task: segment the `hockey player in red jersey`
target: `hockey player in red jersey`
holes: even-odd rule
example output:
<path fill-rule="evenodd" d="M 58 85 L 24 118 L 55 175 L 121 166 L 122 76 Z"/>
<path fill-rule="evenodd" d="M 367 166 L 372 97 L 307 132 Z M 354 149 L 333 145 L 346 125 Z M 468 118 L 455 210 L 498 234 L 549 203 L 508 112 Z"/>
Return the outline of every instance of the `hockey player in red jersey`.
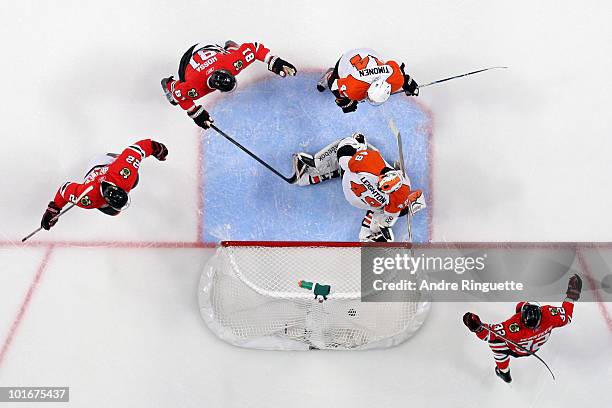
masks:
<path fill-rule="evenodd" d="M 565 326 L 571 322 L 573 317 L 574 302 L 579 299 L 582 287 L 582 279 L 575 273 L 569 280 L 566 297 L 561 307 L 546 305 L 542 306 L 533 302 L 520 302 L 516 305 L 515 314 L 507 320 L 499 324 L 483 324 L 478 315 L 468 312 L 463 317 L 464 324 L 482 340 L 487 341 L 493 353 L 496 364 L 495 374 L 508 383 L 512 381 L 509 367 L 510 357 L 524 357 L 530 355 L 499 336 L 503 336 L 510 341 L 533 353 L 537 351 L 548 340 L 553 329 Z"/>
<path fill-rule="evenodd" d="M 329 69 L 317 84 L 317 89 L 323 93 L 328 87 L 336 98 L 336 103 L 345 114 L 356 110 L 359 102 L 366 100 L 373 105 L 379 105 L 385 102 L 392 93 L 402 89 L 408 96 L 417 96 L 419 90 L 418 85 L 411 76 L 405 73 L 404 69 L 405 65 L 392 60 L 385 61 L 376 51 L 366 48 L 348 50 L 343 54 L 334 67 Z"/>
<path fill-rule="evenodd" d="M 145 158 L 152 155 L 159 161 L 164 161 L 168 153 L 166 146 L 159 142 L 148 139 L 144 139 L 129 146 L 119 155 L 110 153 L 94 159 L 82 183 L 66 182 L 59 188 L 53 200 L 49 203 L 41 221 L 41 228 L 48 230 L 56 224 L 58 215 L 64 206 L 70 201 L 79 207 L 89 209 L 96 209 L 108 215 L 115 216 L 128 207 L 130 201 L 128 193 L 137 185 L 139 178 L 138 173 L 141 161 Z"/>
<path fill-rule="evenodd" d="M 216 90 L 223 92 L 231 92 L 237 87 L 236 76 L 255 61 L 260 61 L 266 63 L 269 70 L 282 77 L 293 76 L 297 73 L 296 68 L 290 63 L 274 55 L 262 44 L 258 42 L 238 44 L 232 41 L 226 41 L 225 46 L 196 44 L 189 48 L 182 57 L 180 63 L 178 71 L 179 79 L 175 80 L 172 76 L 161 80 L 162 88 L 167 99 L 173 105 L 179 105 L 197 125 L 205 129 L 209 128 L 213 120 L 203 106 L 197 105 L 195 101 Z"/>

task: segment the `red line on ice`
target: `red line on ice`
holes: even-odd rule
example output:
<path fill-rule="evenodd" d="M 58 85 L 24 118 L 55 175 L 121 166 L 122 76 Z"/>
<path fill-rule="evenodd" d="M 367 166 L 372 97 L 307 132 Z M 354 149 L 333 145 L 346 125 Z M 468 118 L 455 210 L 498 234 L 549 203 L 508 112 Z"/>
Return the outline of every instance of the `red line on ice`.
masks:
<path fill-rule="evenodd" d="M 0 350 L 0 366 L 1 366 L 8 351 L 15 337 L 17 331 L 29 306 L 35 291 L 39 284 L 41 277 L 47 266 L 51 255 L 53 251 L 53 245 L 49 245 L 46 250 L 42 260 L 26 294 L 24 299 L 14 320 L 4 341 Z"/>
<path fill-rule="evenodd" d="M 110 249 L 114 248 L 123 249 L 179 249 L 202 248 L 212 248 L 217 245 L 213 243 L 195 242 L 168 242 L 146 241 L 127 241 L 123 242 L 119 241 L 36 241 L 28 242 L 23 244 L 18 241 L 0 241 L 0 248 L 13 247 L 17 248 L 26 247 L 59 247 L 63 248 L 74 247 L 93 247 Z"/>
<path fill-rule="evenodd" d="M 576 252 L 578 259 L 580 265 L 583 271 L 590 289 L 592 291 L 601 313 L 609 328 L 612 332 L 612 319 L 607 309 L 605 304 L 602 299 L 599 291 L 596 286 L 594 277 L 591 272 L 587 262 L 581 249 L 577 248 Z"/>

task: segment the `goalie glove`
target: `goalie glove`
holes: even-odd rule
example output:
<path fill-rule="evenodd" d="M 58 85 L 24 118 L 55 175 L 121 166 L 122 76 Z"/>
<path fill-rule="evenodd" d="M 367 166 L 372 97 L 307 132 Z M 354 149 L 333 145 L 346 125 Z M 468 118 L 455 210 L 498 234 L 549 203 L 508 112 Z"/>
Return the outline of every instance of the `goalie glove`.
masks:
<path fill-rule="evenodd" d="M 295 76 L 297 72 L 295 66 L 288 62 L 276 56 L 272 56 L 268 63 L 268 69 L 278 75 L 282 77 L 286 77 L 287 75 L 291 76 Z"/>
<path fill-rule="evenodd" d="M 582 286 L 582 281 L 578 274 L 574 274 L 569 280 L 566 294 L 567 298 L 573 301 L 577 301 L 580 297 Z"/>

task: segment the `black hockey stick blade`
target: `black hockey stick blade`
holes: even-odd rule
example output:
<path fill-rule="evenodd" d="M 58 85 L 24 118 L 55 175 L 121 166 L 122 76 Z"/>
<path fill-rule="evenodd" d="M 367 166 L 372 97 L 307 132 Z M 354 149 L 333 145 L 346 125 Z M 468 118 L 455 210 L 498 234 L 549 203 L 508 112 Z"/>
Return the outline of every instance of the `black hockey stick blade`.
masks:
<path fill-rule="evenodd" d="M 221 130 L 213 124 L 209 126 L 218 133 L 240 149 L 254 159 L 273 173 L 282 179 L 286 182 L 290 184 L 294 184 L 296 180 L 296 176 L 295 174 L 291 177 L 286 177 L 267 163 L 238 142 L 234 139 Z"/>

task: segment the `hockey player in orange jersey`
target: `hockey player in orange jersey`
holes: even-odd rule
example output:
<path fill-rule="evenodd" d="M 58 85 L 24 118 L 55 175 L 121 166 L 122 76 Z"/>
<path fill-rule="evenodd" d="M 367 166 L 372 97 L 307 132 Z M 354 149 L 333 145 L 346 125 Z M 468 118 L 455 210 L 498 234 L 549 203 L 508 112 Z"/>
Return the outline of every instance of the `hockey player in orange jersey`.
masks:
<path fill-rule="evenodd" d="M 322 92 L 329 88 L 336 98 L 336 104 L 346 113 L 352 112 L 356 110 L 359 102 L 366 100 L 374 105 L 379 105 L 385 102 L 392 93 L 402 89 L 408 96 L 417 96 L 419 90 L 418 85 L 411 76 L 405 73 L 404 69 L 405 65 L 392 60 L 385 61 L 376 51 L 367 48 L 352 49 L 343 54 L 334 67 L 329 69 L 317 84 L 317 89 Z"/>
<path fill-rule="evenodd" d="M 422 190 L 412 190 L 410 180 L 383 159 L 379 151 L 367 143 L 363 134 L 356 133 L 351 136 L 332 143 L 313 156 L 307 153 L 296 153 L 293 160 L 296 183 L 301 186 L 317 184 L 323 181 L 342 176 L 342 184 L 345 197 L 351 205 L 366 210 L 358 239 L 363 242 L 394 242 L 392 227 L 398 218 L 407 214 L 411 205 L 413 214 L 426 207 Z"/>
<path fill-rule="evenodd" d="M 534 302 L 519 302 L 516 306 L 514 315 L 504 322 L 497 324 L 488 324 L 482 323 L 478 315 L 468 312 L 463 317 L 463 322 L 478 338 L 487 342 L 493 353 L 496 365 L 494 373 L 509 384 L 512 380 L 509 367 L 510 357 L 524 357 L 530 355 L 524 351 L 503 339 L 498 335 L 503 336 L 512 342 L 531 352 L 536 352 L 543 344 L 547 342 L 553 329 L 565 326 L 571 322 L 573 317 L 574 302 L 579 299 L 582 287 L 582 279 L 577 275 L 573 275 L 569 280 L 566 296 L 561 307 L 546 305 L 542 306 Z"/>

